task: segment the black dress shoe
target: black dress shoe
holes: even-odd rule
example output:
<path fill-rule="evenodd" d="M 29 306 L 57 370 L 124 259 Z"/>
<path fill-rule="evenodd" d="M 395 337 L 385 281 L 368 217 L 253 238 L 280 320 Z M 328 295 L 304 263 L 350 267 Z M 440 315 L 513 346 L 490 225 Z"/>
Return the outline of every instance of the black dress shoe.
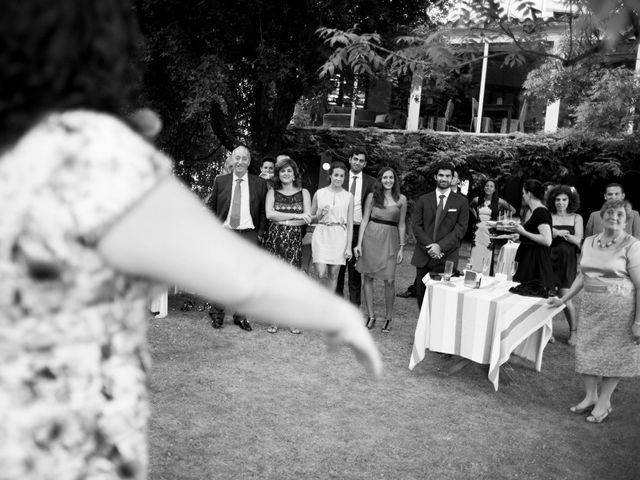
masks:
<path fill-rule="evenodd" d="M 407 291 L 399 293 L 396 295 L 397 297 L 406 298 L 416 297 L 416 293 L 409 290 L 407 290 Z"/>
<path fill-rule="evenodd" d="M 242 329 L 246 331 L 252 331 L 252 327 L 246 319 L 242 319 L 234 318 L 234 324 L 239 326 Z"/>
<path fill-rule="evenodd" d="M 220 318 L 217 314 L 210 312 L 208 314 L 211 320 L 211 324 L 212 328 L 216 329 L 220 329 L 223 328 L 223 318 Z"/>

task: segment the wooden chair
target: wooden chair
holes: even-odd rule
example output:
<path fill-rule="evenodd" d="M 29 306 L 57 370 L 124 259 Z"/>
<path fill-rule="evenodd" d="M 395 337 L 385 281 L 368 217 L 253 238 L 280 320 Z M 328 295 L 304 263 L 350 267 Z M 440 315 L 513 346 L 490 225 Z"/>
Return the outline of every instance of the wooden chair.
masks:
<path fill-rule="evenodd" d="M 502 119 L 500 133 L 512 133 L 517 131 L 524 132 L 524 125 L 527 113 L 527 102 L 528 101 L 524 100 L 521 107 L 518 119 L 511 119 L 510 125 L 507 125 L 508 121 L 507 117 Z"/>

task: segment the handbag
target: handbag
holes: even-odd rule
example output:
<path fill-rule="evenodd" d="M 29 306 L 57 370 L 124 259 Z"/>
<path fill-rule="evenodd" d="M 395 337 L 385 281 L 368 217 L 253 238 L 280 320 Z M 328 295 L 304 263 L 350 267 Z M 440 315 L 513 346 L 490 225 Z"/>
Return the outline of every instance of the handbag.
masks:
<path fill-rule="evenodd" d="M 302 246 L 304 246 L 311 245 L 312 241 L 313 233 L 315 227 L 309 225 L 306 227 L 306 231 L 302 238 Z"/>

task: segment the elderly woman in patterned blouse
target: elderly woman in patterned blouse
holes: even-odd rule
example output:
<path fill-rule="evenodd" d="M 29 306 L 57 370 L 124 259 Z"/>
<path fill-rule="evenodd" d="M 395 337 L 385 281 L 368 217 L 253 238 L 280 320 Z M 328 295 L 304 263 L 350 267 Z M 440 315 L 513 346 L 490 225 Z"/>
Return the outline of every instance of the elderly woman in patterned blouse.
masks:
<path fill-rule="evenodd" d="M 0 22 L 0 190 L 0 342 L 0 477 L 16 479 L 144 479 L 146 475 L 146 425 L 148 414 L 146 379 L 148 352 L 145 339 L 146 309 L 150 280 L 178 284 L 209 299 L 267 321 L 328 332 L 333 340 L 346 341 L 373 372 L 380 372 L 381 360 L 357 309 L 288 266 L 226 231 L 173 175 L 171 161 L 120 120 L 132 77 L 130 70 L 137 39 L 132 5 L 126 0 L 23 0 L 4 2 Z"/>

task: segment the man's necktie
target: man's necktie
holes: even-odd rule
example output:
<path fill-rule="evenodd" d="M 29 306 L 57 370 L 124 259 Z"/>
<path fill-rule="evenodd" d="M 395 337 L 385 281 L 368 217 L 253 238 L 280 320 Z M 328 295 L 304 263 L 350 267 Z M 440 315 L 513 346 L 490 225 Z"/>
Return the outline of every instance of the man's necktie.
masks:
<path fill-rule="evenodd" d="M 439 202 L 436 209 L 434 228 L 434 240 L 435 238 L 437 233 L 437 229 L 440 221 L 441 216 L 444 210 L 444 200 L 446 196 L 442 193 L 439 197 Z"/>
<path fill-rule="evenodd" d="M 356 181 L 358 177 L 354 176 L 352 179 L 352 181 L 349 192 L 355 197 L 356 189 Z"/>
<path fill-rule="evenodd" d="M 242 179 L 240 178 L 236 180 L 236 184 L 234 189 L 229 222 L 231 228 L 236 229 L 240 225 L 241 209 L 241 199 L 242 187 L 241 185 Z"/>

